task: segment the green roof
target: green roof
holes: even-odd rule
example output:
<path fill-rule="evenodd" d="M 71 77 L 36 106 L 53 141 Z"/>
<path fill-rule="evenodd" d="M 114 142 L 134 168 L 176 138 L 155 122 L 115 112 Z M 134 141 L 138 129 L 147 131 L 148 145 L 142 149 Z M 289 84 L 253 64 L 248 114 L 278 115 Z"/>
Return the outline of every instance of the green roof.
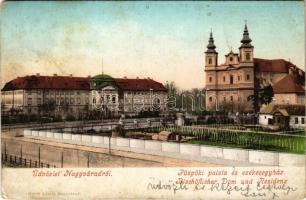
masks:
<path fill-rule="evenodd" d="M 97 75 L 91 78 L 90 82 L 91 88 L 92 89 L 101 89 L 99 88 L 103 87 L 107 85 L 116 85 L 115 81 L 110 75 L 104 74 L 101 74 Z"/>

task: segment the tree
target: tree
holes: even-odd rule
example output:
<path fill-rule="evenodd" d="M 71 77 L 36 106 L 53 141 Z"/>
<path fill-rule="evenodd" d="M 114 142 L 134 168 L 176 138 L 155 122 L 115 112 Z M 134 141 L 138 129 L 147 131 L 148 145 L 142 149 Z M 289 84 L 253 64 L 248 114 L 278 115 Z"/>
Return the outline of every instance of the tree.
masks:
<path fill-rule="evenodd" d="M 253 101 L 253 104 L 255 112 L 258 112 L 259 110 L 260 105 L 265 104 L 267 105 L 268 104 L 272 102 L 274 94 L 273 89 L 274 88 L 270 85 L 268 85 L 261 89 L 255 89 L 253 95 L 248 96 L 248 101 Z"/>

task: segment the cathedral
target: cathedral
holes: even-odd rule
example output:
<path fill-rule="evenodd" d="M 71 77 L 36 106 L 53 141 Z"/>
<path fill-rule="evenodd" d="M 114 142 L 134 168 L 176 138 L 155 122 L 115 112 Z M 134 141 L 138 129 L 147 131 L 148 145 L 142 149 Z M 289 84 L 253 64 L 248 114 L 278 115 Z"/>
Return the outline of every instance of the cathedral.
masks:
<path fill-rule="evenodd" d="M 253 95 L 256 90 L 258 91 L 269 85 L 273 86 L 274 96 L 272 103 L 285 104 L 303 104 L 305 96 L 304 79 L 305 81 L 305 73 L 290 62 L 283 59 L 266 59 L 254 58 L 254 47 L 251 43 L 252 41 L 250 37 L 247 25 L 245 25 L 243 35 L 239 49 L 239 53 L 235 53 L 231 50 L 225 57 L 225 62 L 221 64 L 218 63 L 218 53 L 215 46 L 212 31 L 210 34 L 209 42 L 205 55 L 205 60 L 206 102 L 206 110 L 222 110 L 236 112 L 254 112 L 254 107 L 253 102 L 249 100 L 249 96 Z M 286 86 L 288 84 L 293 86 L 289 91 Z M 288 94 L 290 97 L 288 100 Z"/>

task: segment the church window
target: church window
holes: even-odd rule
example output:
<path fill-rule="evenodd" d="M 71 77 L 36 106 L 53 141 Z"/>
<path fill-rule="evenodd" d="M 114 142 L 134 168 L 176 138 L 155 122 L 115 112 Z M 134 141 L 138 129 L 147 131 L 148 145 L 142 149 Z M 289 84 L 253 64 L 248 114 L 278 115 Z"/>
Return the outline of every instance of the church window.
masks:
<path fill-rule="evenodd" d="M 212 102 L 212 97 L 209 97 L 209 101 Z"/>
<path fill-rule="evenodd" d="M 208 64 L 212 64 L 212 58 L 208 58 Z"/>
<path fill-rule="evenodd" d="M 226 80 L 226 77 L 224 75 L 223 77 L 223 82 L 227 81 Z"/>
<path fill-rule="evenodd" d="M 233 57 L 230 57 L 229 60 L 232 61 L 233 61 Z"/>
<path fill-rule="evenodd" d="M 233 101 L 233 96 L 230 96 L 230 100 Z"/>
<path fill-rule="evenodd" d="M 230 84 L 233 84 L 233 75 L 230 75 Z"/>
<path fill-rule="evenodd" d="M 212 77 L 209 77 L 209 82 L 212 82 Z"/>
<path fill-rule="evenodd" d="M 250 61 L 250 52 L 246 52 L 245 56 L 246 54 L 246 61 Z"/>
<path fill-rule="evenodd" d="M 238 81 L 240 81 L 240 75 L 238 75 Z"/>
<path fill-rule="evenodd" d="M 224 103 L 226 101 L 226 97 L 224 95 L 223 99 Z"/>
<path fill-rule="evenodd" d="M 248 73 L 246 76 L 247 81 L 248 80 L 250 80 L 250 75 Z"/>

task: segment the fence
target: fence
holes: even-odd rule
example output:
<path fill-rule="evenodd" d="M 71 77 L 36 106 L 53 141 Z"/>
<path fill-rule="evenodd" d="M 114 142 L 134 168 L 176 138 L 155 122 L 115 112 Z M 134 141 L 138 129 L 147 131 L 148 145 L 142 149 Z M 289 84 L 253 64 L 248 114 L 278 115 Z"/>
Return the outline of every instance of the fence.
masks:
<path fill-rule="evenodd" d="M 38 160 L 34 160 L 20 157 L 20 156 L 13 155 L 7 154 L 1 154 L 1 158 L 2 164 L 7 165 L 18 167 L 18 166 L 22 167 L 37 168 L 56 168 L 56 165 L 52 165 L 48 163 L 44 163 Z"/>
<path fill-rule="evenodd" d="M 305 149 L 305 136 L 301 135 L 295 135 L 290 132 L 288 132 L 292 134 L 273 133 L 258 131 L 259 132 L 253 131 L 237 129 L 234 129 L 235 126 L 229 126 L 230 128 L 225 127 L 195 126 L 161 126 L 157 127 L 151 127 L 147 129 L 143 129 L 143 131 L 153 132 L 168 131 L 184 136 L 189 136 L 194 138 L 191 142 L 196 143 L 213 145 L 234 146 L 244 148 L 282 151 L 296 153 L 304 153 Z"/>

